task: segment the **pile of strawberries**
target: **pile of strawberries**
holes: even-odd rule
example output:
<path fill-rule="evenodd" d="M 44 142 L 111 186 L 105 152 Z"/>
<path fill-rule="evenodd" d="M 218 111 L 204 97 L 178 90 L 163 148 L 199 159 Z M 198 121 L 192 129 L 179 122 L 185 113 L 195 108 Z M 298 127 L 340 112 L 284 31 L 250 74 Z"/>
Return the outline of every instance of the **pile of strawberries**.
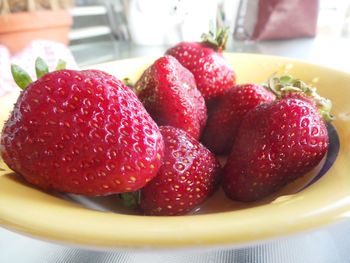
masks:
<path fill-rule="evenodd" d="M 92 196 L 118 194 L 125 200 L 136 205 L 143 213 L 151 215 L 179 215 L 192 211 L 221 186 L 229 198 L 240 201 L 255 201 L 272 193 L 314 168 L 325 155 L 329 143 L 325 122 L 330 120 L 330 102 L 317 94 L 314 88 L 291 76 L 273 77 L 264 86 L 253 83 L 235 85 L 236 74 L 221 54 L 228 36 L 223 30 L 213 34 L 200 43 L 182 42 L 166 51 L 166 55 L 156 60 L 142 75 L 133 88 L 129 88 L 113 76 L 98 70 L 77 71 L 61 69 L 49 72 L 44 62 L 38 58 L 36 65 L 38 79 L 34 83 L 20 67 L 13 65 L 12 70 L 16 82 L 23 90 L 2 132 L 0 148 L 1 155 L 6 164 L 30 183 L 41 189 Z M 223 168 L 217 160 L 218 155 L 228 156 Z"/>

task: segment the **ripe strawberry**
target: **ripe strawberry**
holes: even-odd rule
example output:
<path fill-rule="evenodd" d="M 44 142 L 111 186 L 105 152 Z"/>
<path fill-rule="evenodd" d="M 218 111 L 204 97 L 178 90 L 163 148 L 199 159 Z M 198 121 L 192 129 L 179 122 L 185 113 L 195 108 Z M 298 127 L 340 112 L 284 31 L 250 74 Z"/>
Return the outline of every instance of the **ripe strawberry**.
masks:
<path fill-rule="evenodd" d="M 184 214 L 202 203 L 214 190 L 218 182 L 218 178 L 221 170 L 220 165 L 213 154 L 197 141 L 181 130 L 168 126 L 162 126 L 160 129 L 164 139 L 165 147 L 164 162 L 155 178 L 141 190 L 141 201 L 140 206 L 144 213 L 151 215 L 177 215 Z"/>
<path fill-rule="evenodd" d="M 182 129 L 187 132 L 195 138 L 198 139 L 205 124 L 207 116 L 205 102 L 201 94 L 197 89 L 193 75 L 174 58 L 170 56 L 164 56 L 155 61 L 153 65 L 148 68 L 143 74 L 134 87 L 139 98 L 158 125 L 168 125 Z"/>
<path fill-rule="evenodd" d="M 207 35 L 203 35 L 203 42 L 182 42 L 167 50 L 166 54 L 174 56 L 181 64 L 193 73 L 197 84 L 197 87 L 206 101 L 217 97 L 223 94 L 228 89 L 235 85 L 236 79 L 235 73 L 222 54 L 226 44 L 228 35 L 226 30 L 219 30 L 216 36 L 211 32 Z"/>
<path fill-rule="evenodd" d="M 219 100 L 216 106 L 209 115 L 207 123 L 202 136 L 202 143 L 212 151 L 217 154 L 223 154 L 228 153 L 231 149 L 239 127 L 241 122 L 244 117 L 250 110 L 263 103 L 267 103 L 271 102 L 275 99 L 275 95 L 270 91 L 260 85 L 252 84 L 245 84 L 241 85 L 237 85 L 227 91 Z"/>
<path fill-rule="evenodd" d="M 21 175 L 29 182 L 43 189 L 89 195 L 105 195 L 120 192 L 133 191 L 141 188 L 156 175 L 162 160 L 164 144 L 159 129 L 132 91 L 113 76 L 97 70 L 85 70 L 81 71 L 61 70 L 49 73 L 46 72 L 38 80 L 30 84 L 21 94 L 16 103 L 9 119 L 3 128 L 0 151 L 3 158 L 9 167 Z M 25 78 L 20 79 L 18 75 L 18 68 L 13 67 L 15 78 L 20 85 Z"/>
<path fill-rule="evenodd" d="M 324 156 L 328 148 L 328 136 L 326 127 L 321 115 L 317 111 L 317 106 L 322 108 L 322 104 L 328 104 L 326 100 L 322 99 L 314 94 L 310 97 L 316 103 L 310 103 L 310 100 L 300 95 L 286 95 L 280 94 L 279 99 L 269 104 L 263 104 L 248 112 L 244 118 L 239 129 L 230 155 L 224 168 L 223 189 L 231 199 L 243 201 L 254 201 L 262 198 L 278 190 L 283 186 L 308 172 L 318 164 Z M 297 87 L 292 87 L 293 82 L 285 85 L 279 85 L 286 91 L 291 88 L 302 90 Z"/>

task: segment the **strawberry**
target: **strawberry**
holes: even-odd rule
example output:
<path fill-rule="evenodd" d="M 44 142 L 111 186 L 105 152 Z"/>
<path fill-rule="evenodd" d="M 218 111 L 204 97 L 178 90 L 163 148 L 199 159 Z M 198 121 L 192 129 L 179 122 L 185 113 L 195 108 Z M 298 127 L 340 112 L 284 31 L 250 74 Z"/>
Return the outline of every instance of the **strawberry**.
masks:
<path fill-rule="evenodd" d="M 235 85 L 236 77 L 235 73 L 223 56 L 222 52 L 225 48 L 228 35 L 227 30 L 218 30 L 216 36 L 211 32 L 207 35 L 203 35 L 203 42 L 181 42 L 167 50 L 166 54 L 174 56 L 182 65 L 192 72 L 195 78 L 198 88 L 206 101 L 222 95 L 228 89 Z"/>
<path fill-rule="evenodd" d="M 142 75 L 140 79 L 136 83 L 134 88 L 139 98 L 158 125 L 168 125 L 182 129 L 187 132 L 195 138 L 198 139 L 205 124 L 207 116 L 205 102 L 201 94 L 196 87 L 196 84 L 193 75 L 174 58 L 170 56 L 164 56 L 155 61 Z"/>
<path fill-rule="evenodd" d="M 19 97 L 10 116 L 3 129 L 1 139 L 1 156 L 9 167 L 24 177 L 27 181 L 40 188 L 50 190 L 89 195 L 104 195 L 121 192 L 133 191 L 141 188 L 156 175 L 162 160 L 164 144 L 159 129 L 132 91 L 113 76 L 98 70 L 85 70 L 81 71 L 67 70 L 61 70 L 48 73 L 47 69 L 38 75 L 38 80 L 32 83 L 29 77 L 17 66 L 12 66 L 13 72 L 16 81 L 24 90 Z"/>
<path fill-rule="evenodd" d="M 231 199 L 243 201 L 253 201 L 258 200 L 278 190 L 288 183 L 302 176 L 316 166 L 324 156 L 327 151 L 329 142 L 326 126 L 322 117 L 329 121 L 330 103 L 316 94 L 314 90 L 302 83 L 301 87 L 297 87 L 295 80 L 291 78 L 288 82 L 284 83 L 277 78 L 272 78 L 278 81 L 279 91 L 277 100 L 269 104 L 263 104 L 248 112 L 241 123 L 230 155 L 224 168 L 223 189 Z M 305 95 L 289 94 L 294 91 L 310 94 L 308 100 Z M 320 114 L 316 108 L 321 108 Z"/>
<path fill-rule="evenodd" d="M 164 126 L 159 128 L 163 136 L 165 145 L 164 162 L 155 178 L 141 190 L 141 197 L 140 206 L 144 213 L 150 215 L 179 215 L 187 213 L 203 202 L 208 196 L 212 194 L 217 185 L 221 169 L 219 164 L 214 155 L 207 149 L 192 137 L 181 130 L 168 126 Z"/>
<path fill-rule="evenodd" d="M 217 154 L 228 154 L 232 146 L 241 122 L 244 117 L 250 110 L 263 103 L 267 103 L 271 102 L 275 99 L 275 95 L 270 91 L 260 85 L 252 84 L 245 84 L 241 85 L 237 85 L 228 90 L 223 97 L 218 100 L 218 104 L 214 107 L 209 116 L 202 138 L 202 143 L 212 151 Z"/>

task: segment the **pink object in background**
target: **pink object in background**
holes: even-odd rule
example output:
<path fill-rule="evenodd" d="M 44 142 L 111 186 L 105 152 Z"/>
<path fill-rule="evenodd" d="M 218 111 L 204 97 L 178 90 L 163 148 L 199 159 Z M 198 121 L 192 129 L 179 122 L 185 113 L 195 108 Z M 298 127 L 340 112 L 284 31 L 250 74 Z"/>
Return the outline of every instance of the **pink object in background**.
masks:
<path fill-rule="evenodd" d="M 258 8 L 257 21 L 252 37 L 252 39 L 258 40 L 277 39 L 284 39 L 300 37 L 311 37 L 315 36 L 316 32 L 318 12 L 318 0 L 259 0 Z"/>
<path fill-rule="evenodd" d="M 13 79 L 10 68 L 11 64 L 16 64 L 20 66 L 24 69 L 29 73 L 33 80 L 36 80 L 35 70 L 35 66 L 34 66 L 36 58 L 39 57 L 43 58 L 49 66 L 50 71 L 54 70 L 59 59 L 65 60 L 67 64 L 67 68 L 72 69 L 78 69 L 77 64 L 72 54 L 66 45 L 59 43 L 50 41 L 42 40 L 37 40 L 30 43 L 25 49 L 18 53 L 12 56 L 9 51 L 5 46 L 0 46 L 0 96 L 12 91 L 13 90 L 18 88 Z"/>
<path fill-rule="evenodd" d="M 267 40 L 289 39 L 307 37 L 314 37 L 317 31 L 317 27 L 319 0 L 241 0 L 240 6 L 238 10 L 237 15 L 234 34 L 234 38 L 240 40 L 254 40 L 258 41 Z"/>

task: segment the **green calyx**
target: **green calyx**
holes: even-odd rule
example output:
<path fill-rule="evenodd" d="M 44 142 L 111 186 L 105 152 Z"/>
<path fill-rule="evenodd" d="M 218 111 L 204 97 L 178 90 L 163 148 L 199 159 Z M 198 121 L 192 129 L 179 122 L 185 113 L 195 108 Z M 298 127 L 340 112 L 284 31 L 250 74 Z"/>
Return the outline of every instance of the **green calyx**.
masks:
<path fill-rule="evenodd" d="M 42 58 L 38 57 L 35 62 L 35 66 L 36 74 L 37 78 L 40 78 L 46 74 L 49 73 L 48 65 L 46 63 Z"/>
<path fill-rule="evenodd" d="M 59 59 L 55 69 L 57 70 L 61 70 L 66 69 L 66 62 L 63 60 Z"/>
<path fill-rule="evenodd" d="M 288 75 L 284 75 L 279 77 L 275 76 L 271 77 L 268 81 L 266 85 L 269 90 L 275 94 L 277 98 L 281 98 L 284 95 L 290 93 L 299 93 L 308 97 L 312 99 L 317 105 L 319 114 L 323 117 L 324 121 L 329 122 L 335 118 L 331 114 L 332 103 L 330 100 L 320 96 L 317 92 L 316 87 L 311 86 L 306 84 L 306 83 L 299 79 L 294 78 Z"/>
<path fill-rule="evenodd" d="M 133 90 L 135 85 L 131 80 L 131 79 L 127 77 L 122 80 L 123 84 L 127 86 Z"/>
<path fill-rule="evenodd" d="M 11 72 L 14 80 L 17 85 L 23 90 L 27 88 L 27 86 L 33 82 L 31 78 L 27 72 L 19 66 L 14 64 L 12 64 L 11 67 Z"/>
<path fill-rule="evenodd" d="M 13 64 L 11 66 L 11 72 L 14 80 L 17 85 L 23 90 L 25 90 L 33 81 L 30 76 L 24 69 L 17 65 Z M 49 73 L 49 69 L 46 63 L 42 58 L 38 57 L 35 62 L 35 68 L 37 79 L 38 79 Z M 66 64 L 63 60 L 59 60 L 55 70 L 58 70 L 65 69 Z"/>
<path fill-rule="evenodd" d="M 141 191 L 134 191 L 136 192 L 131 192 L 123 193 L 119 194 L 120 199 L 121 197 L 122 203 L 125 207 L 134 209 L 138 207 L 140 203 L 141 195 Z"/>
<path fill-rule="evenodd" d="M 205 34 L 207 33 L 202 34 L 201 39 L 202 37 L 202 43 L 208 44 L 216 50 L 220 52 L 224 50 L 225 50 L 228 38 L 228 33 L 229 29 L 227 28 L 219 28 L 216 30 L 210 30 L 209 33 Z"/>

